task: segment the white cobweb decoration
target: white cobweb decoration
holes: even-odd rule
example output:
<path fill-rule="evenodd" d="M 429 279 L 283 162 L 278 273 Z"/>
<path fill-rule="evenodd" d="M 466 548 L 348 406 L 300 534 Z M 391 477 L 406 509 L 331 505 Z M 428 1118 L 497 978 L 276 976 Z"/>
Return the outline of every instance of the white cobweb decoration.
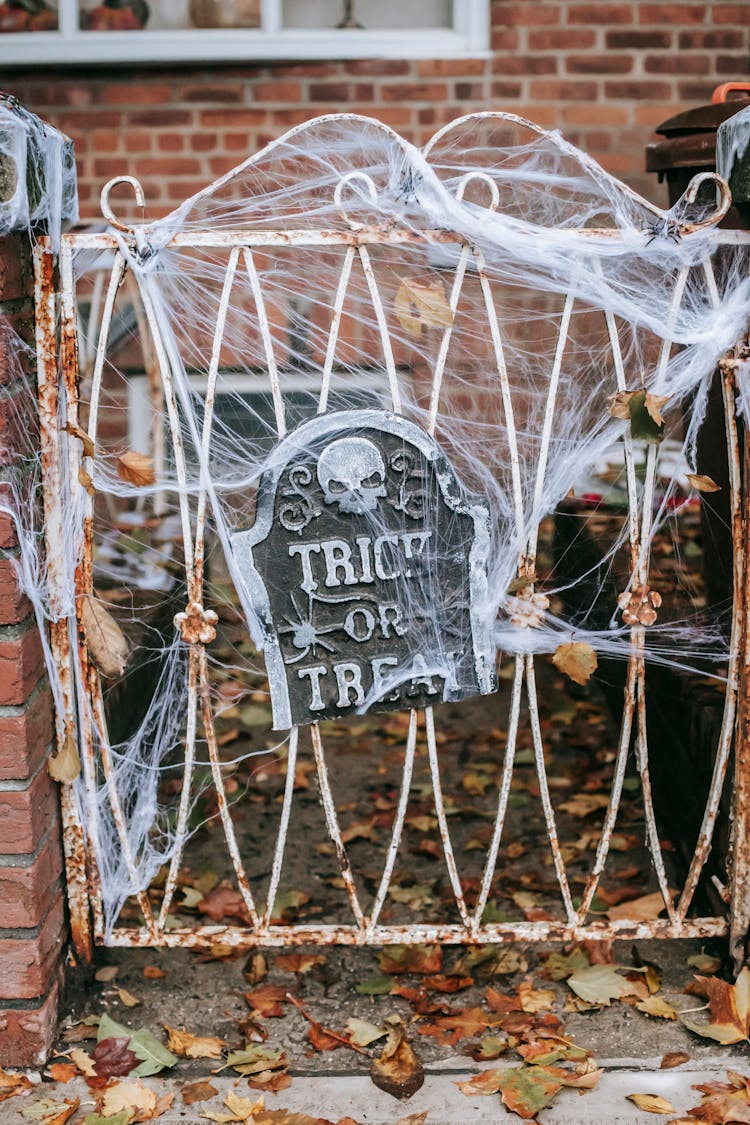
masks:
<path fill-rule="evenodd" d="M 82 556 L 85 517 L 93 516 L 99 575 L 120 588 L 108 607 L 141 629 L 130 669 L 146 654 L 159 665 L 156 686 L 134 728 L 104 721 L 104 697 L 90 690 L 91 672 L 77 663 L 79 723 L 92 740 L 77 787 L 80 816 L 96 855 L 107 935 L 128 896 L 144 894 L 162 867 L 169 871 L 160 924 L 165 922 L 200 789 L 222 780 L 210 716 L 262 686 L 262 663 L 250 646 L 214 658 L 209 640 L 232 599 L 239 601 L 249 637 L 261 651 L 265 633 L 237 568 L 230 537 L 253 524 L 257 484 L 272 460 L 277 439 L 315 412 L 386 408 L 435 435 L 468 495 L 489 511 L 489 565 L 480 616 L 498 654 L 554 653 L 566 641 L 584 642 L 601 656 L 696 665 L 722 676 L 729 653 L 724 630 L 692 616 L 632 629 L 613 602 L 608 623 L 594 618 L 589 572 L 573 582 L 593 611 L 568 614 L 563 586 L 536 584 L 535 559 L 541 522 L 615 449 L 629 513 L 601 565 L 611 568 L 623 544 L 631 543 L 631 588 L 647 587 L 650 542 L 672 512 L 677 476 L 695 470 L 696 443 L 714 370 L 746 330 L 750 297 L 746 245 L 723 239 L 715 226 L 729 205 L 722 182 L 703 176 L 669 213 L 643 200 L 565 140 L 508 114 L 477 114 L 449 125 L 420 151 L 377 122 L 348 114 L 321 118 L 293 130 L 160 221 L 113 228 L 117 250 L 79 240 L 73 262 L 82 299 L 95 308 L 80 343 L 85 375 L 78 421 L 97 448 L 92 458 L 75 435 L 65 440 L 83 469 L 62 498 L 68 575 Z M 629 422 L 612 414 L 613 397 L 643 390 L 661 404 L 673 463 L 659 470 L 660 445 L 633 435 Z M 129 410 L 132 445 L 151 458 L 155 473 L 123 473 L 116 456 Z M 177 818 L 162 802 L 160 786 L 178 761 L 185 774 Z M 219 807 L 230 848 L 236 849 L 229 809 Z M 240 878 L 251 921 L 263 914 Z M 186 607 L 189 633 L 172 625 L 172 615 Z M 138 550 L 117 554 L 116 542 L 140 538 Z M 370 513 L 373 537 L 383 528 L 375 505 Z M 136 402 L 132 371 L 146 373 Z M 433 669 L 441 670 L 446 654 L 432 651 Z M 191 788 L 196 762 L 206 768 Z"/>

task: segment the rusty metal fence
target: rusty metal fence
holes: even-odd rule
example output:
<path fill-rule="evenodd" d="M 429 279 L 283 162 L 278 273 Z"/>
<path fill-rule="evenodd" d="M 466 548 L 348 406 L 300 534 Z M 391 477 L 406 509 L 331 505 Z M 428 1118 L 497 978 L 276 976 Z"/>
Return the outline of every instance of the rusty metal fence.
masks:
<path fill-rule="evenodd" d="M 207 651 L 211 630 L 185 630 L 188 666 L 188 717 L 184 738 L 184 781 L 175 830 L 178 845 L 168 867 L 158 910 L 143 889 L 136 896 L 144 918 L 138 925 L 117 925 L 107 939 L 111 945 L 203 946 L 217 940 L 230 946 L 342 943 L 357 945 L 431 941 L 476 943 L 620 937 L 704 937 L 730 934 L 736 946 L 748 928 L 748 745 L 747 664 L 749 660 L 745 567 L 749 522 L 743 514 L 743 482 L 736 403 L 736 360 L 729 356 L 721 369 L 729 459 L 734 557 L 734 596 L 728 671 L 722 723 L 699 837 L 679 895 L 669 886 L 651 793 L 647 728 L 645 626 L 634 622 L 609 804 L 584 891 L 574 900 L 556 827 L 555 803 L 549 787 L 533 655 L 515 656 L 500 787 L 481 884 L 471 907 L 467 901 L 446 811 L 433 708 L 410 713 L 399 795 L 379 883 L 370 905 L 363 904 L 339 822 L 320 726 L 310 727 L 314 769 L 351 916 L 348 923 L 273 921 L 293 805 L 298 730 L 291 730 L 279 825 L 265 905 L 257 904 L 237 841 L 226 795 L 212 712 Z M 178 481 L 185 479 L 185 459 L 171 366 L 158 315 L 137 274 L 129 273 L 119 237 L 111 231 L 64 234 L 57 269 L 48 243 L 41 239 L 36 250 L 38 368 L 47 550 L 50 565 L 51 639 L 61 685 L 60 746 L 73 739 L 89 766 L 88 777 L 101 776 L 125 857 L 135 877 L 135 856 L 129 855 L 125 810 L 112 779 L 112 755 L 99 673 L 90 659 L 82 620 L 69 620 L 63 611 L 73 587 L 77 603 L 93 590 L 93 555 L 97 532 L 94 497 L 85 494 L 81 443 L 61 440 L 66 427 L 80 425 L 84 409 L 87 433 L 94 442 L 115 301 L 125 278 L 137 300 L 141 334 L 150 341 L 151 382 L 166 419 L 166 445 L 154 451 L 158 461 L 169 448 Z M 390 228 L 189 230 L 172 234 L 170 248 L 211 250 L 225 274 L 206 385 L 202 438 L 206 450 L 210 441 L 223 332 L 234 276 L 242 271 L 253 290 L 279 438 L 286 431 L 284 394 L 255 257 L 273 246 L 345 249 L 317 410 L 325 412 L 350 271 L 361 269 L 368 288 L 387 373 L 389 408 L 398 415 L 402 405 L 382 298 L 370 259 L 371 250 L 461 244 L 449 285 L 452 312 L 469 271 L 479 280 L 506 420 L 514 487 L 513 506 L 520 536 L 525 522 L 515 446 L 514 405 L 503 355 L 503 332 L 480 249 L 447 231 Z M 562 910 L 558 919 L 484 921 L 507 814 L 520 719 L 527 713 L 540 795 Z M 167 924 L 183 861 L 198 722 L 203 724 L 224 836 L 248 919 L 247 924 L 175 928 Z M 403 832 L 417 746 L 425 740 L 440 844 L 459 921 L 389 925 L 382 917 Z M 603 920 L 590 912 L 606 864 L 618 815 L 631 744 L 642 789 L 648 847 L 664 909 L 664 918 Z M 105 938 L 96 842 L 85 813 L 66 784 L 62 789 L 68 891 L 75 944 L 82 957 Z M 695 916 L 691 907 L 711 847 L 735 734 L 740 691 L 740 721 L 733 788 L 734 832 L 726 915 Z M 633 446 L 626 435 L 624 449 L 632 588 L 648 587 L 656 451 L 649 448 L 642 490 L 637 485 Z M 178 497 L 189 619 L 206 624 L 204 576 L 207 496 L 203 488 L 193 509 L 184 494 Z M 98 325 L 93 344 L 81 344 L 72 257 L 81 250 L 109 256 L 94 300 Z M 539 446 L 537 495 L 544 483 L 562 362 L 575 301 L 568 295 L 560 319 Z M 57 545 L 64 535 L 60 499 L 64 491 L 78 497 L 84 548 L 72 574 L 60 563 Z M 627 362 L 613 314 L 603 312 L 616 392 L 628 390 Z M 454 325 L 446 325 L 431 379 L 427 429 L 435 434 L 443 368 Z M 674 282 L 674 302 L 679 303 L 689 268 L 703 269 L 709 291 L 719 300 L 710 259 L 684 268 Z M 519 559 L 519 577 L 532 581 L 539 529 L 531 532 Z M 666 372 L 672 348 L 665 341 L 657 360 L 656 392 Z M 79 370 L 84 357 L 90 372 L 86 403 L 79 402 Z M 75 663 L 88 695 L 85 705 L 76 697 Z M 462 181 L 458 194 L 478 178 L 475 172 Z M 104 216 L 114 224 L 105 188 Z M 582 245 L 596 231 L 580 231 Z M 727 243 L 744 238 L 730 231 Z"/>

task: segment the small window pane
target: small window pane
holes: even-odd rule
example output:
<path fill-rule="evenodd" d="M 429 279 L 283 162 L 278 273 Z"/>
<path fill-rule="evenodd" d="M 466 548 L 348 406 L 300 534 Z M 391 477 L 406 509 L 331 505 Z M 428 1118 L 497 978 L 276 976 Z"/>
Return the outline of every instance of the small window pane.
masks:
<path fill-rule="evenodd" d="M 36 3 L 29 3 L 22 5 L 18 2 L 0 3 L 0 34 L 8 34 L 24 32 L 54 31 L 58 29 L 58 13 L 57 4 L 40 1 Z"/>
<path fill-rule="evenodd" d="M 260 0 L 108 0 L 107 4 L 99 0 L 80 0 L 80 27 L 85 30 L 163 30 L 193 28 L 256 28 L 260 26 Z"/>
<path fill-rule="evenodd" d="M 436 28 L 450 28 L 452 24 L 452 0 L 355 0 L 282 0 L 283 26 L 289 28 L 331 29 L 342 26 L 360 27 L 366 30 Z"/>

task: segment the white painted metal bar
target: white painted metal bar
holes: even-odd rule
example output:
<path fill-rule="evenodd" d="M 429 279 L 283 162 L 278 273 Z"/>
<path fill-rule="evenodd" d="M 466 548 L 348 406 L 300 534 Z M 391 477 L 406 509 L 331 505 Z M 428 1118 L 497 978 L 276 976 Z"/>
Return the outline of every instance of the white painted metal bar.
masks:
<path fill-rule="evenodd" d="M 514 657 L 514 676 L 512 685 L 505 753 L 498 799 L 498 806 L 493 828 L 493 833 L 488 852 L 480 890 L 471 926 L 474 934 L 479 932 L 484 911 L 486 907 L 495 873 L 500 844 L 504 827 L 510 793 L 517 742 L 522 694 L 525 670 L 525 659 L 520 653 Z"/>
<path fill-rule="evenodd" d="M 531 654 L 525 657 L 526 665 L 526 685 L 535 762 L 540 791 L 540 795 L 547 831 L 548 840 L 552 853 L 554 866 L 568 922 L 572 925 L 576 923 L 576 912 L 573 906 L 564 860 L 560 848 L 554 812 L 549 791 L 544 754 L 544 747 L 539 716 L 535 674 L 534 659 Z"/>
<path fill-rule="evenodd" d="M 290 731 L 286 766 L 287 768 L 282 807 L 266 905 L 261 924 L 261 929 L 266 930 L 270 926 L 281 876 L 286 845 L 295 783 L 299 728 L 295 726 Z"/>
<path fill-rule="evenodd" d="M 359 900 L 349 859 L 341 835 L 335 804 L 330 786 L 322 739 L 318 723 L 313 723 L 310 728 L 319 786 L 329 835 L 335 847 L 340 871 L 353 915 L 360 930 L 366 932 L 366 919 Z"/>
<path fill-rule="evenodd" d="M 340 326 L 345 298 L 354 259 L 355 251 L 352 247 L 347 247 L 337 289 L 324 362 L 319 400 L 316 413 L 323 414 L 327 408 L 334 359 L 339 336 Z"/>
<path fill-rule="evenodd" d="M 368 931 L 374 931 L 386 898 L 400 844 L 408 804 L 414 761 L 418 722 L 418 713 L 413 709 L 410 713 L 409 725 L 406 743 L 400 795 L 395 817 L 391 831 L 391 837 L 382 876 L 367 923 Z"/>
<path fill-rule="evenodd" d="M 243 252 L 244 260 L 256 308 L 256 312 L 267 365 L 274 407 L 277 432 L 280 437 L 286 433 L 285 410 L 280 385 L 277 363 L 263 294 L 251 249 L 246 247 Z"/>
<path fill-rule="evenodd" d="M 456 904 L 462 921 L 468 931 L 471 926 L 471 918 L 466 904 L 450 836 L 442 791 L 442 787 L 436 741 L 433 708 L 425 708 L 425 719 L 429 764 L 435 802 L 435 807 L 446 865 Z"/>

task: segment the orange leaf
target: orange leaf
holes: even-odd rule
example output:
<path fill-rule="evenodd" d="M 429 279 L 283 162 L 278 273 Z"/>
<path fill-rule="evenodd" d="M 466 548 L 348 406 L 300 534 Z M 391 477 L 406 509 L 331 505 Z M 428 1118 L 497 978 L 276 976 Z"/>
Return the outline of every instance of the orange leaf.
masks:
<path fill-rule="evenodd" d="M 139 487 L 152 485 L 155 481 L 155 474 L 152 459 L 145 455 L 129 449 L 124 453 L 117 456 L 117 473 L 121 480 Z"/>

